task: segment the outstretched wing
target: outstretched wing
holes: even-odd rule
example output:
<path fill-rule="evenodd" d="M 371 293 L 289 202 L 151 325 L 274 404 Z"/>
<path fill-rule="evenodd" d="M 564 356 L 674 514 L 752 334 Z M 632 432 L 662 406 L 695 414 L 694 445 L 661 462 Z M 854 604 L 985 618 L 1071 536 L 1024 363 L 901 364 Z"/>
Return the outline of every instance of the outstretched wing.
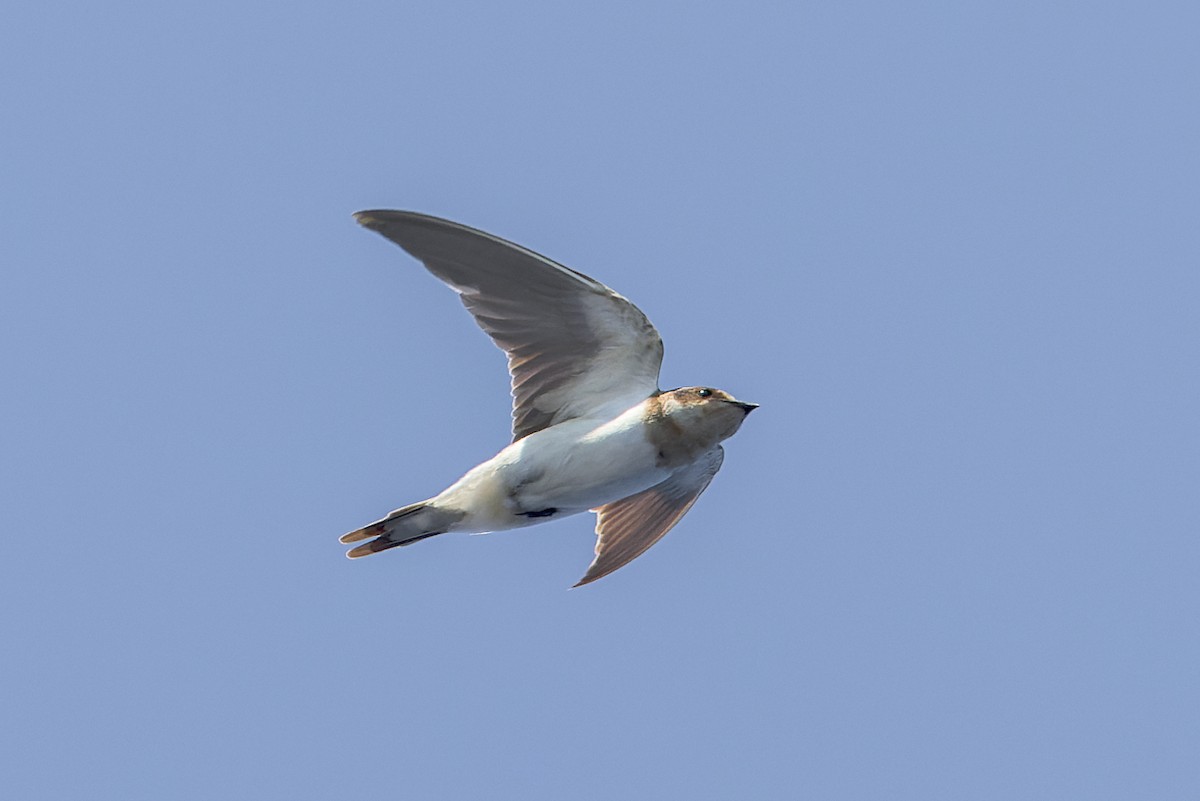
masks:
<path fill-rule="evenodd" d="M 656 392 L 663 347 L 656 329 L 636 306 L 598 281 L 498 237 L 449 221 L 412 212 L 377 210 L 356 213 L 357 221 L 401 246 L 456 292 L 482 329 L 507 353 L 512 380 L 514 441 L 556 423 L 573 418 L 616 415 Z"/>
<path fill-rule="evenodd" d="M 640 493 L 598 508 L 596 556 L 584 577 L 574 586 L 578 587 L 596 580 L 618 569 L 642 554 L 670 530 L 686 513 L 709 484 L 721 466 L 724 455 L 721 446 L 716 446 L 690 465 L 659 484 Z"/>

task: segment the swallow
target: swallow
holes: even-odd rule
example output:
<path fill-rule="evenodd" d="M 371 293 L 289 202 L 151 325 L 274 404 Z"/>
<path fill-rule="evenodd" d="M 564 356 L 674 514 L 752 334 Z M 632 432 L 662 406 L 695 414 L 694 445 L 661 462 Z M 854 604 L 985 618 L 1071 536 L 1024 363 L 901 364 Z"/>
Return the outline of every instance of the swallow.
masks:
<path fill-rule="evenodd" d="M 524 527 L 589 511 L 597 513 L 595 557 L 577 587 L 604 577 L 642 554 L 676 525 L 714 478 L 724 458 L 721 442 L 733 435 L 757 404 L 740 401 L 722 390 L 698 385 L 663 391 L 657 386 L 664 345 L 656 329 L 635 305 L 595 279 L 499 237 L 444 219 L 408 211 L 376 210 L 355 213 L 356 222 L 399 245 L 457 293 L 480 327 L 507 356 L 513 399 L 512 443 L 434 497 L 398 509 L 379 520 L 340 537 L 342 544 L 361 543 L 346 553 L 352 559 L 411 544 L 447 532 L 483 533 Z"/>

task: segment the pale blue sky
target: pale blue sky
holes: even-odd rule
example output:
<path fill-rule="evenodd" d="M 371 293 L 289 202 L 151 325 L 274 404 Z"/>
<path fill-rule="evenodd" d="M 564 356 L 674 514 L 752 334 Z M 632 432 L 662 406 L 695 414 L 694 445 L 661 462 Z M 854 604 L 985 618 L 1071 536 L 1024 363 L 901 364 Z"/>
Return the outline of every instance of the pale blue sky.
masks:
<path fill-rule="evenodd" d="M 0 370 L 0 630 L 4 639 L 0 794 L 19 799 L 405 798 L 574 799 L 1193 799 L 1200 795 L 1200 416 L 1200 12 L 1192 3 L 739 3 L 717 11 L 686 3 L 18 3 L 0 31 Z M 639 303 L 666 340 L 663 386 L 710 383 L 763 405 L 728 445 L 724 470 L 681 525 L 637 562 L 594 585 L 568 592 L 592 557 L 587 516 L 493 537 L 452 536 L 350 563 L 335 538 L 396 506 L 430 495 L 508 442 L 504 361 L 448 292 L 398 249 L 352 223 L 355 209 L 412 208 L 482 227 L 595 276 Z"/>

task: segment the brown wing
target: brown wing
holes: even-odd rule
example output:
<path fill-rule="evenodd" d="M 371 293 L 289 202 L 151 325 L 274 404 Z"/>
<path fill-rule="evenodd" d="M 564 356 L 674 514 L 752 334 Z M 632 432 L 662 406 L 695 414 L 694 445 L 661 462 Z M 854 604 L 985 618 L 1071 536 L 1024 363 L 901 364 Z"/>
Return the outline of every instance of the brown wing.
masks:
<path fill-rule="evenodd" d="M 358 222 L 390 239 L 423 263 L 428 270 L 456 291 L 479 325 L 508 356 L 514 402 L 513 441 L 564 420 L 592 416 L 612 417 L 655 393 L 663 351 L 658 333 L 639 308 L 600 282 L 513 243 L 458 223 L 411 212 L 379 210 L 356 213 Z"/>
<path fill-rule="evenodd" d="M 670 530 L 686 513 L 709 484 L 723 462 L 723 449 L 718 445 L 691 465 L 659 484 L 640 493 L 598 508 L 596 556 L 584 577 L 574 586 L 578 587 L 596 580 L 618 569 L 642 554 Z"/>

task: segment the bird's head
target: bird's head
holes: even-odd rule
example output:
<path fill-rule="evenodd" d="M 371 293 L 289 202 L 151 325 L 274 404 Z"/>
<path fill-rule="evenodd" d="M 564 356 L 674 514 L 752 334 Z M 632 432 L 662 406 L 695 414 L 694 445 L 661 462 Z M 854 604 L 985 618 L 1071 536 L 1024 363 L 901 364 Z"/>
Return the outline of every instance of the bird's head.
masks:
<path fill-rule="evenodd" d="M 663 412 L 674 422 L 691 434 L 715 444 L 733 435 L 739 428 L 746 417 L 758 404 L 739 401 L 727 392 L 709 387 L 684 387 L 662 393 L 659 397 Z"/>

